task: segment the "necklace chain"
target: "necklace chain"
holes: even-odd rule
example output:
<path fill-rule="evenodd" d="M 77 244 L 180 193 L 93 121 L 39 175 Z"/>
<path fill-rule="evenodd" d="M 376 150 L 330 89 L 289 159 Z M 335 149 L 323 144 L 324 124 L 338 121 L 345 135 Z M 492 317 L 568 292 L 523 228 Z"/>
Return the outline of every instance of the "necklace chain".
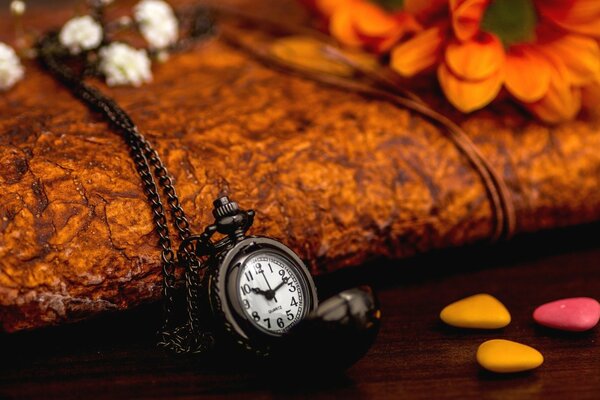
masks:
<path fill-rule="evenodd" d="M 213 338 L 209 332 L 200 332 L 198 302 L 200 262 L 184 248 L 185 260 L 177 260 L 173 249 L 166 215 L 159 191 L 160 186 L 167 202 L 173 222 L 181 242 L 191 236 L 189 223 L 181 205 L 171 178 L 166 167 L 153 147 L 139 131 L 127 113 L 113 100 L 94 88 L 88 85 L 78 78 L 72 70 L 59 59 L 60 49 L 55 36 L 50 35 L 43 38 L 39 44 L 39 52 L 40 60 L 49 72 L 92 109 L 99 112 L 121 131 L 129 148 L 137 171 L 142 181 L 144 191 L 153 214 L 153 219 L 159 238 L 158 242 L 161 248 L 164 306 L 164 320 L 158 345 L 179 353 L 202 352 L 212 346 Z M 176 267 L 178 262 L 186 261 L 184 274 L 186 291 L 187 321 L 179 326 L 175 326 L 175 307 Z"/>

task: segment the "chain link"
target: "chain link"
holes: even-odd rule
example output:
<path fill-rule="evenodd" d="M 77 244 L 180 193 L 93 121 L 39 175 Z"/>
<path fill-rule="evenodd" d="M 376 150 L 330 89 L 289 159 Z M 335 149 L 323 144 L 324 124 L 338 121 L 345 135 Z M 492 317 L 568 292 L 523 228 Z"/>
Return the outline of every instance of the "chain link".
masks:
<path fill-rule="evenodd" d="M 92 109 L 98 111 L 117 128 L 121 131 L 128 146 L 137 171 L 142 181 L 142 185 L 153 214 L 153 218 L 161 249 L 161 256 L 163 280 L 164 314 L 164 323 L 160 333 L 159 345 L 179 353 L 202 352 L 213 346 L 214 340 L 210 332 L 201 332 L 198 304 L 200 283 L 199 276 L 203 265 L 188 249 L 184 249 L 183 256 L 177 261 L 174 253 L 167 220 L 159 191 L 159 186 L 167 200 L 172 219 L 180 240 L 185 240 L 191 235 L 189 223 L 180 202 L 168 171 L 157 152 L 141 133 L 126 112 L 113 100 L 98 90 L 86 84 L 74 74 L 73 70 L 61 61 L 63 50 L 56 40 L 56 35 L 43 36 L 38 45 L 40 60 L 49 72 Z M 186 291 L 187 321 L 179 326 L 174 326 L 175 307 L 176 267 L 178 262 L 185 265 L 184 275 Z"/>

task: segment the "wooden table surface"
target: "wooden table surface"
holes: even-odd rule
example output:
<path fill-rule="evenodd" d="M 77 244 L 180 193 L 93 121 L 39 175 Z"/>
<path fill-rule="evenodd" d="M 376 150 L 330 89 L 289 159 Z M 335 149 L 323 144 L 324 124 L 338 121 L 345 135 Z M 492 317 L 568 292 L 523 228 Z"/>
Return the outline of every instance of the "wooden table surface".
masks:
<path fill-rule="evenodd" d="M 367 281 L 378 288 L 383 312 L 382 329 L 374 346 L 364 358 L 343 374 L 307 380 L 296 376 L 278 377 L 249 363 L 241 365 L 230 359 L 233 368 L 218 367 L 208 360 L 172 356 L 155 348 L 153 333 L 158 323 L 159 309 L 154 305 L 69 326 L 17 334 L 0 336 L 0 398 L 197 398 L 201 396 L 243 398 L 357 398 L 490 399 L 517 398 L 598 399 L 600 395 L 600 328 L 578 334 L 566 334 L 536 327 L 530 318 L 534 307 L 544 302 L 567 296 L 591 296 L 600 299 L 600 225 L 590 226 L 516 239 L 510 243 L 489 247 L 481 246 L 424 256 L 406 261 L 381 261 L 320 278 L 317 283 L 323 296 L 340 288 Z M 443 326 L 437 317 L 441 308 L 452 301 L 479 292 L 488 292 L 498 297 L 510 310 L 514 321 L 507 327 L 494 331 L 464 331 Z M 496 375 L 482 371 L 475 362 L 475 350 L 482 341 L 493 338 L 512 339 L 535 347 L 545 355 L 545 362 L 537 371 L 513 375 Z"/>

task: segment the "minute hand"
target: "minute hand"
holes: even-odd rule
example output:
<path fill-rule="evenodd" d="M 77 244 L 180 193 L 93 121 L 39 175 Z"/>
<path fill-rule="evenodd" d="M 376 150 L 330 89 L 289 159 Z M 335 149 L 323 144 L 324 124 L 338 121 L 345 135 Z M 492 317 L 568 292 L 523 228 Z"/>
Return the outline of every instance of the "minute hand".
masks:
<path fill-rule="evenodd" d="M 280 284 L 273 289 L 271 290 L 274 292 L 275 292 L 283 286 L 288 283 L 288 279 L 284 279 Z"/>
<path fill-rule="evenodd" d="M 277 299 L 275 297 L 275 291 L 272 289 L 271 288 L 263 269 L 261 272 L 265 281 L 266 282 L 269 289 L 265 292 L 265 296 L 267 300 L 272 300 L 274 299 L 276 303 L 277 301 Z"/>

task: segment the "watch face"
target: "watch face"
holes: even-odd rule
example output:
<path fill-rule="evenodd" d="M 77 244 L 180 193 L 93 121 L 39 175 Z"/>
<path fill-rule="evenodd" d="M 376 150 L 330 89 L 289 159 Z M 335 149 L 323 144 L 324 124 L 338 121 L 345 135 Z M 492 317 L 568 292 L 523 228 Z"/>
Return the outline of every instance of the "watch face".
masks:
<path fill-rule="evenodd" d="M 260 251 L 245 260 L 240 270 L 237 287 L 242 308 L 246 314 L 249 321 L 259 329 L 275 335 L 283 333 L 302 319 L 307 311 L 306 301 L 308 297 L 305 280 L 301 271 L 296 265 L 287 258 L 274 252 L 268 251 Z"/>

